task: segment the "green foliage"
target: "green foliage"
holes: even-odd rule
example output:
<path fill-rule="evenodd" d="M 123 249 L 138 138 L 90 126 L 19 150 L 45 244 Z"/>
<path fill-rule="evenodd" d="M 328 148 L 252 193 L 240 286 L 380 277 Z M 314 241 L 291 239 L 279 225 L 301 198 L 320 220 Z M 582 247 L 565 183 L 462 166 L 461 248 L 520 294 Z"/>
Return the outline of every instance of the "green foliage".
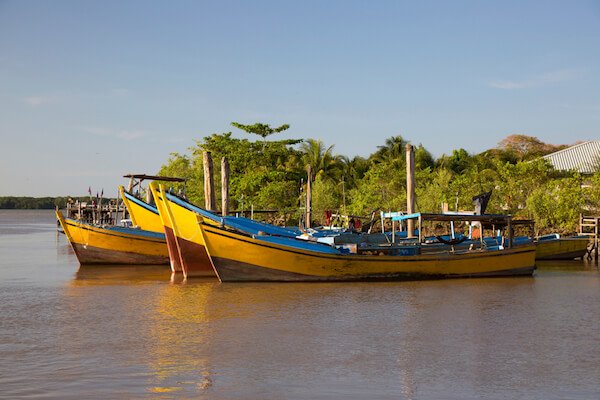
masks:
<path fill-rule="evenodd" d="M 344 204 L 348 214 L 367 215 L 375 209 L 390 210 L 406 210 L 406 140 L 401 136 L 390 137 L 367 158 L 357 156 L 351 159 L 334 153 L 333 148 L 316 139 L 269 141 L 264 140 L 270 135 L 287 129 L 288 125 L 272 128 L 265 124 L 244 125 L 232 122 L 235 127 L 260 136 L 263 140 L 255 141 L 233 138 L 230 132 L 210 135 L 198 141 L 190 150 L 190 155 L 172 154 L 160 171 L 161 175 L 186 177 L 189 199 L 198 204 L 203 205 L 203 176 L 202 153 L 210 150 L 214 161 L 216 192 L 220 196 L 220 157 L 227 157 L 230 165 L 230 201 L 232 209 L 265 209 L 280 210 L 280 223 L 288 223 L 290 217 L 299 218 L 304 203 L 305 187 L 301 187 L 301 181 L 306 182 L 306 166 L 311 165 L 313 172 L 313 217 L 323 223 L 324 210 L 344 211 Z M 589 178 L 585 190 L 579 187 L 580 177 L 570 173 L 558 173 L 545 161 L 535 156 L 558 146 L 546 145 L 534 138 L 515 136 L 503 141 L 500 147 L 472 155 L 464 149 L 458 149 L 436 160 L 422 145 L 415 146 L 416 208 L 423 212 L 440 212 L 442 203 L 448 203 L 451 210 L 473 210 L 472 197 L 491 190 L 492 194 L 487 213 L 507 213 L 518 217 L 535 219 L 540 229 L 573 229 L 577 223 L 579 211 L 600 212 L 600 172 Z"/>
<path fill-rule="evenodd" d="M 385 210 L 404 210 L 406 207 L 406 176 L 403 170 L 398 171 L 393 164 L 383 163 L 379 163 L 372 166 L 358 183 L 356 187 L 350 191 L 350 199 L 349 212 L 356 215 L 365 215 L 378 208 Z"/>
<path fill-rule="evenodd" d="M 209 135 L 196 143 L 190 150 L 191 156 L 172 154 L 167 163 L 160 170 L 160 175 L 174 175 L 188 178 L 187 187 L 188 197 L 194 204 L 204 205 L 203 184 L 204 186 L 203 153 L 210 152 L 213 160 L 215 187 L 218 204 L 220 200 L 221 158 L 227 157 L 230 168 L 230 209 L 249 210 L 252 205 L 256 209 L 273 209 L 282 210 L 297 209 L 298 203 L 299 181 L 305 174 L 294 160 L 299 159 L 300 153 L 293 148 L 302 140 L 290 140 L 253 142 L 246 139 L 233 138 L 231 132 Z M 284 130 L 281 126 L 273 131 Z"/>
<path fill-rule="evenodd" d="M 556 179 L 548 181 L 542 186 L 533 191 L 527 200 L 527 206 L 533 216 L 536 223 L 536 229 L 540 230 L 559 229 L 569 232 L 573 232 L 577 230 L 578 226 L 578 218 L 583 209 L 584 203 L 584 198 L 581 187 L 581 179 L 576 176 L 572 178 Z"/>
<path fill-rule="evenodd" d="M 326 148 L 324 144 L 321 140 L 308 139 L 300 144 L 300 159 L 302 167 L 306 167 L 310 165 L 312 169 L 312 179 L 314 180 L 318 177 L 325 179 L 330 179 L 337 178 L 343 170 L 343 159 L 339 156 L 333 154 L 333 145 Z"/>
<path fill-rule="evenodd" d="M 313 183 L 312 192 L 312 202 L 313 220 L 319 221 L 321 224 L 325 224 L 325 211 L 330 210 L 344 213 L 343 207 L 342 190 L 341 186 L 342 182 L 336 182 L 323 176 L 318 176 Z"/>
<path fill-rule="evenodd" d="M 427 170 L 417 171 L 415 178 L 416 186 L 415 191 L 416 197 L 417 209 L 422 212 L 429 212 L 433 213 L 440 212 L 442 203 L 454 203 L 454 194 L 451 186 L 453 175 L 448 169 L 438 169 L 434 171 Z"/>
<path fill-rule="evenodd" d="M 272 128 L 267 124 L 260 123 L 256 123 L 252 125 L 246 125 L 235 122 L 232 122 L 231 125 L 235 127 L 245 131 L 248 133 L 255 134 L 265 139 L 272 134 L 281 132 L 288 129 L 290 127 L 287 123 L 276 128 Z"/>

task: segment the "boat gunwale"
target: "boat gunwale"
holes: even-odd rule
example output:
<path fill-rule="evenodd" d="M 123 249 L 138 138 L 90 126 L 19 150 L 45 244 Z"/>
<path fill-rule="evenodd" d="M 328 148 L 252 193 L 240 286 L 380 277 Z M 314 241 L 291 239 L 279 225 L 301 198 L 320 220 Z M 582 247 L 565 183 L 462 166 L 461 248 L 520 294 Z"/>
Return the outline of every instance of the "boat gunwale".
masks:
<path fill-rule="evenodd" d="M 159 215 L 158 209 L 155 207 L 139 199 L 125 189 L 123 187 L 123 194 L 127 199 L 127 200 L 131 201 L 147 210 L 157 215 Z"/>
<path fill-rule="evenodd" d="M 137 240 L 141 240 L 160 243 L 164 243 L 164 237 L 158 237 L 148 236 L 144 234 L 140 234 L 128 233 L 112 230 L 108 227 L 102 228 L 79 222 L 75 220 L 68 218 L 64 218 L 64 221 L 68 227 L 69 226 L 79 229 L 91 231 L 95 233 L 110 236 L 118 237 L 128 239 Z M 149 231 L 143 231 L 146 232 L 151 232 Z"/>

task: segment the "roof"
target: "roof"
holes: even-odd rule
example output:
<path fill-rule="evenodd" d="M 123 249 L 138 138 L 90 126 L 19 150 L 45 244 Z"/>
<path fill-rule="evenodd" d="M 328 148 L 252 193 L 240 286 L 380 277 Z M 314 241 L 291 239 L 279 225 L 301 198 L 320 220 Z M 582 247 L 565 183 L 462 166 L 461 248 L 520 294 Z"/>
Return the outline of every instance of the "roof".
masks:
<path fill-rule="evenodd" d="M 171 177 L 157 176 L 141 174 L 128 174 L 123 176 L 125 178 L 130 178 L 142 180 L 154 180 L 159 181 L 180 182 L 185 182 L 186 180 L 185 178 Z"/>
<path fill-rule="evenodd" d="M 555 169 L 565 171 L 576 171 L 585 174 L 591 174 L 598 171 L 600 164 L 600 140 L 595 141 L 589 141 L 575 145 L 565 149 L 549 154 L 543 157 L 551 163 Z"/>

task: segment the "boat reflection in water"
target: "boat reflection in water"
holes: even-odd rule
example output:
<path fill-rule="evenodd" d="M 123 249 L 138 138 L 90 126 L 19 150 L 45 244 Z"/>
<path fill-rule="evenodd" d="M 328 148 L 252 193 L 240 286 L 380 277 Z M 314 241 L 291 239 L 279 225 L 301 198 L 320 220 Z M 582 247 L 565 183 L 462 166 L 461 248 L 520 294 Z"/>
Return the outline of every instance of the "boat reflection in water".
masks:
<path fill-rule="evenodd" d="M 153 265 L 131 266 L 96 265 L 80 267 L 69 288 L 72 305 L 86 320 L 92 316 L 99 319 L 93 323 L 105 326 L 97 331 L 114 335 L 112 339 L 96 338 L 94 346 L 100 348 L 107 345 L 113 348 L 104 350 L 115 356 L 117 352 L 125 358 L 116 364 L 122 364 L 127 374 L 131 374 L 131 363 L 137 364 L 135 375 L 147 375 L 145 392 L 156 393 L 176 393 L 195 395 L 202 393 L 211 386 L 209 363 L 210 337 L 207 333 L 209 320 L 207 307 L 216 279 L 195 280 L 193 287 L 184 283 L 183 276 Z M 112 299 L 109 309 L 98 310 L 97 303 L 106 303 L 108 299 Z M 121 345 L 124 349 L 122 354 L 118 349 Z M 85 342 L 93 341 L 89 337 Z M 96 332 L 92 327 L 91 333 Z"/>

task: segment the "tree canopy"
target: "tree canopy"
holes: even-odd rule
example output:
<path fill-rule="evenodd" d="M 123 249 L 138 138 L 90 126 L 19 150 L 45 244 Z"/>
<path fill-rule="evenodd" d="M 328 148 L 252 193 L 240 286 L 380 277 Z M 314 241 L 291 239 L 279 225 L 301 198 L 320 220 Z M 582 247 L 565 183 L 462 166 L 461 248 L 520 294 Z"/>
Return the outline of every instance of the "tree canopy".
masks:
<path fill-rule="evenodd" d="M 314 219 L 324 221 L 324 210 L 341 211 L 356 215 L 368 215 L 375 209 L 386 210 L 404 210 L 406 206 L 405 145 L 410 142 L 400 135 L 390 137 L 369 156 L 352 158 L 334 153 L 334 144 L 327 144 L 319 139 L 266 140 L 270 135 L 288 129 L 288 124 L 275 128 L 263 123 L 249 125 L 231 124 L 261 137 L 259 141 L 234 138 L 230 132 L 212 134 L 197 141 L 187 154 L 172 154 L 160 171 L 161 175 L 188 177 L 188 196 L 192 202 L 203 204 L 203 183 L 202 152 L 210 151 L 217 165 L 221 157 L 227 157 L 230 165 L 230 203 L 232 208 L 238 210 L 258 209 L 279 211 L 270 222 L 294 223 L 303 213 L 307 165 L 311 165 L 313 173 L 313 203 Z M 473 210 L 472 197 L 483 192 L 493 191 L 487 212 L 508 213 L 518 218 L 534 218 L 540 229 L 574 230 L 579 212 L 600 207 L 600 175 L 586 178 L 570 173 L 558 173 L 539 156 L 560 147 L 544 143 L 535 138 L 522 135 L 511 135 L 501 142 L 498 147 L 478 154 L 471 154 L 462 147 L 436 159 L 421 144 L 414 146 L 415 151 L 417 211 L 440 212 L 442 203 L 448 203 L 451 209 Z M 215 168 L 216 192 L 219 196 L 220 170 Z M 592 183 L 584 190 L 580 188 L 585 178 Z"/>

